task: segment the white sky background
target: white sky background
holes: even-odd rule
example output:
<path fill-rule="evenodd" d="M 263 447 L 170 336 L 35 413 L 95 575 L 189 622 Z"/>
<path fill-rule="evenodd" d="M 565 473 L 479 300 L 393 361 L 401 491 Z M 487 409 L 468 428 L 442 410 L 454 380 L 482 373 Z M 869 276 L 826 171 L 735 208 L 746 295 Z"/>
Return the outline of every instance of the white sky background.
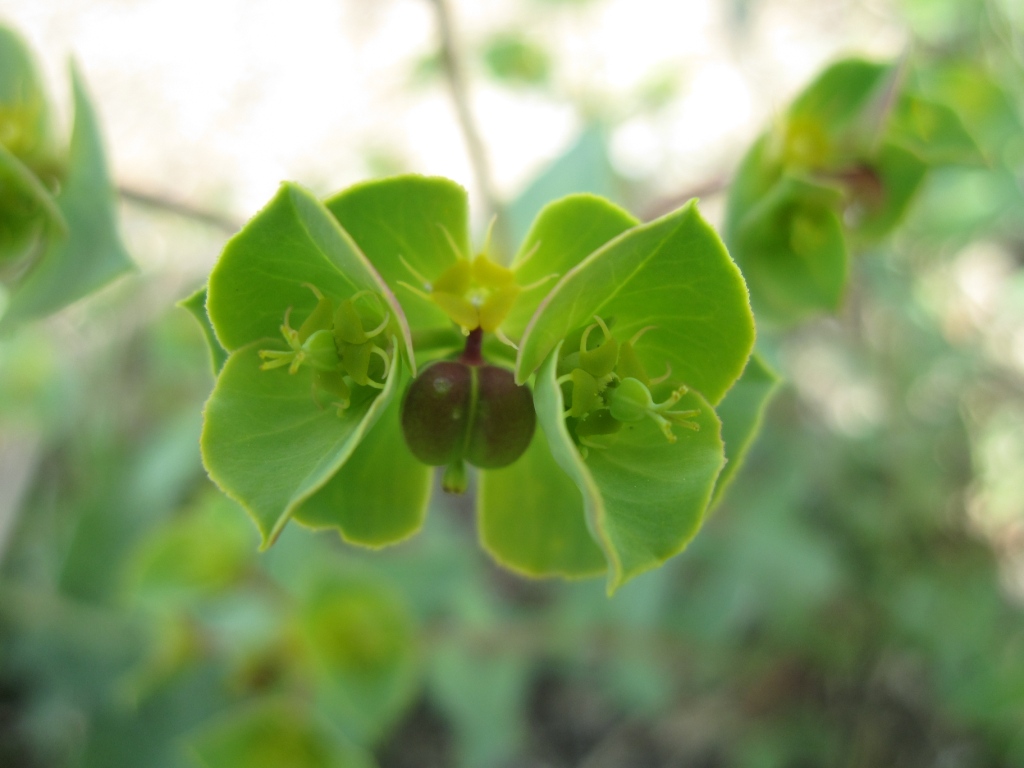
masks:
<path fill-rule="evenodd" d="M 451 176 L 476 194 L 470 165 L 448 95 L 441 83 L 413 86 L 415 66 L 436 47 L 433 5 L 425 0 L 0 0 L 0 18 L 26 36 L 43 62 L 57 106 L 66 112 L 69 90 L 64 64 L 70 54 L 79 61 L 102 118 L 115 177 L 122 183 L 246 219 L 266 202 L 283 179 L 296 180 L 325 195 L 374 174 L 373 156 L 390 157 L 403 170 Z M 790 95 L 832 58 L 849 52 L 888 57 L 899 53 L 905 37 L 886 0 L 750 0 L 753 33 L 741 42 L 730 36 L 728 20 L 737 0 L 605 0 L 556 6 L 532 0 L 449 0 L 457 32 L 467 49 L 496 32 L 517 29 L 553 51 L 557 93 L 584 95 L 626 110 L 638 88 L 664 74 L 682 74 L 678 97 L 655 115 L 625 117 L 612 137 L 613 158 L 622 172 L 646 183 L 653 194 L 672 194 L 729 170 L 745 147 Z M 485 78 L 476 59 L 468 59 L 472 101 L 500 193 L 511 197 L 572 140 L 582 118 L 568 99 L 500 86 Z M 216 253 L 208 253 L 190 267 L 200 273 L 209 267 Z M 150 263 L 146 253 L 134 254 L 143 265 Z"/>

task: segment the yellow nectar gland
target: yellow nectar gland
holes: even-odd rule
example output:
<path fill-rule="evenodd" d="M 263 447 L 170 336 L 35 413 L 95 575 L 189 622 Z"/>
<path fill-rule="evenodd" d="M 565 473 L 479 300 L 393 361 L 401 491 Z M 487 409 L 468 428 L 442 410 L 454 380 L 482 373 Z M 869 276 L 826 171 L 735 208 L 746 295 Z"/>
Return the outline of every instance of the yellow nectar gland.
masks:
<path fill-rule="evenodd" d="M 700 413 L 699 409 L 672 410 L 688 389 L 681 385 L 663 402 L 655 404 L 649 388 L 667 380 L 671 374 L 670 365 L 662 376 L 651 380 L 635 351 L 635 346 L 642 336 L 655 326 L 642 328 L 628 342 L 620 343 L 612 336 L 607 324 L 599 317 L 595 317 L 596 322 L 585 329 L 581 335 L 579 351 L 563 355 L 559 363 L 559 369 L 566 372 L 556 380 L 561 385 L 570 385 L 570 405 L 565 412 L 565 418 L 573 420 L 571 429 L 585 459 L 589 448 L 605 449 L 613 443 L 623 424 L 649 418 L 657 424 L 668 441 L 673 444 L 678 439 L 671 427 L 677 426 L 694 431 L 699 431 L 699 423 L 689 420 Z M 603 341 L 591 349 L 588 344 L 592 332 L 599 328 L 603 331 Z"/>
<path fill-rule="evenodd" d="M 383 389 L 391 364 L 390 354 L 378 344 L 389 323 L 390 316 L 377 295 L 369 291 L 360 291 L 336 306 L 314 286 L 306 284 L 319 302 L 297 331 L 290 324 L 291 306 L 287 309 L 280 330 L 289 350 L 259 350 L 262 371 L 288 366 L 288 373 L 294 375 L 305 365 L 313 370 L 313 401 L 320 406 L 316 390 L 324 390 L 333 397 L 340 416 L 351 402 L 351 386 L 356 385 Z M 364 324 L 365 312 L 357 308 L 357 301 L 368 298 L 384 316 L 379 323 L 367 330 Z M 370 377 L 371 365 L 374 355 L 383 362 L 379 381 Z"/>
<path fill-rule="evenodd" d="M 502 341 L 514 347 L 515 345 L 501 333 L 500 327 L 514 306 L 521 293 L 555 277 L 551 274 L 542 280 L 527 286 L 518 285 L 514 271 L 496 262 L 489 257 L 493 220 L 487 234 L 483 250 L 472 260 L 464 257 L 448 231 L 443 230 L 457 259 L 433 281 L 427 280 L 402 257 L 402 262 L 422 286 L 418 287 L 405 282 L 399 284 L 438 307 L 454 322 L 468 332 L 476 328 L 496 334 Z"/>

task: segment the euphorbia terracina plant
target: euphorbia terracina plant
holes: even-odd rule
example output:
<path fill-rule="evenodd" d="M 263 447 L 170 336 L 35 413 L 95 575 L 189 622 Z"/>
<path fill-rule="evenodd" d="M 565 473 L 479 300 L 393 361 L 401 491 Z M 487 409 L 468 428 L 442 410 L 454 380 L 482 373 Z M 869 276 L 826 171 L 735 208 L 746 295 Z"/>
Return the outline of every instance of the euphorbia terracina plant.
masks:
<path fill-rule="evenodd" d="M 459 492 L 467 487 L 465 463 L 478 467 L 477 504 L 482 545 L 503 565 L 532 576 L 582 577 L 607 572 L 609 591 L 679 552 L 692 537 L 741 459 L 774 379 L 751 355 L 755 332 L 744 281 L 717 234 L 702 218 L 695 202 L 644 225 L 605 199 L 573 194 L 543 208 L 511 263 L 502 264 L 487 242 L 479 252 L 470 251 L 466 192 L 447 179 L 403 176 L 356 185 L 323 202 L 290 183 L 228 243 L 207 284 L 186 305 L 204 322 L 207 318 L 218 377 L 206 407 L 202 446 L 209 476 L 251 513 L 268 547 L 291 518 L 311 527 L 333 527 L 349 542 L 378 548 L 415 534 L 425 515 L 435 465 L 446 465 L 444 489 Z"/>

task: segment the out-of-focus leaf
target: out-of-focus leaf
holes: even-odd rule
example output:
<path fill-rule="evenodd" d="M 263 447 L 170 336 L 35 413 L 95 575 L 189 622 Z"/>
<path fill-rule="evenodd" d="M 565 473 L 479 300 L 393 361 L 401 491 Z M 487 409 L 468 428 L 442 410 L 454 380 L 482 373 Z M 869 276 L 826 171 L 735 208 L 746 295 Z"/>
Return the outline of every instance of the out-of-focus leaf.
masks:
<path fill-rule="evenodd" d="M 230 586 L 241 574 L 251 558 L 252 550 L 251 532 L 235 505 L 220 494 L 207 496 L 202 505 L 152 532 L 133 558 L 131 578 L 133 590 L 159 606 L 173 605 L 178 600 L 191 601 L 197 596 L 214 594 Z"/>
<path fill-rule="evenodd" d="M 795 177 L 784 177 L 749 211 L 731 234 L 733 250 L 750 290 L 753 307 L 758 317 L 782 323 L 790 323 L 816 311 L 835 311 L 842 298 L 847 278 L 847 254 L 843 224 L 835 210 L 842 195 L 838 189 Z"/>
<path fill-rule="evenodd" d="M 849 221 L 855 235 L 864 240 L 876 240 L 889 233 L 903 218 L 927 174 L 928 165 L 913 153 L 895 144 L 886 142 L 875 153 L 869 173 L 876 176 L 861 188 L 855 183 L 851 184 L 852 199 L 847 209 Z"/>
<path fill-rule="evenodd" d="M 116 198 L 107 170 L 98 122 L 78 70 L 72 67 L 75 117 L 67 169 L 56 203 L 67 225 L 67 237 L 53 237 L 38 261 L 12 292 L 7 310 L 0 321 L 0 328 L 9 328 L 18 323 L 48 314 L 90 293 L 131 268 L 131 261 L 121 242 L 116 223 Z"/>
<path fill-rule="evenodd" d="M 800 93 L 790 106 L 784 119 L 782 161 L 787 167 L 814 168 L 831 167 L 843 162 L 850 153 L 862 149 L 858 133 L 871 137 L 884 112 L 885 90 L 894 74 L 890 65 L 856 58 L 840 60 L 831 65 Z"/>
<path fill-rule="evenodd" d="M 458 764 L 459 768 L 495 768 L 504 764 L 522 744 L 524 727 L 523 715 L 527 693 L 529 662 L 517 656 L 489 654 L 450 645 L 435 656 L 431 667 L 430 691 L 453 725 L 457 739 Z"/>
<path fill-rule="evenodd" d="M 888 135 L 890 140 L 911 151 L 928 165 L 960 164 L 971 165 L 980 165 L 984 163 L 982 153 L 975 140 L 967 131 L 958 115 L 949 107 L 916 95 L 904 94 L 897 101 L 888 128 Z"/>
<path fill-rule="evenodd" d="M 29 48 L 19 34 L 0 23 L 0 145 L 29 166 L 34 173 L 54 172 L 56 150 L 54 138 L 52 111 L 43 86 L 43 81 Z"/>
<path fill-rule="evenodd" d="M 403 602 L 382 583 L 371 578 L 342 573 L 324 578 L 310 590 L 303 612 L 305 634 L 315 659 L 319 700 L 341 718 L 344 727 L 362 744 L 377 739 L 409 703 L 415 682 L 416 660 L 412 620 Z"/>
<path fill-rule="evenodd" d="M 189 746 L 196 765 L 206 768 L 372 768 L 373 761 L 361 751 L 344 744 L 320 723 L 316 715 L 302 702 L 275 699 L 259 701 L 210 724 L 192 740 Z"/>
<path fill-rule="evenodd" d="M 550 76 L 550 58 L 543 48 L 517 35 L 509 34 L 499 34 L 488 41 L 483 51 L 483 59 L 491 75 L 498 80 L 512 83 L 536 86 L 546 83 Z"/>
<path fill-rule="evenodd" d="M 35 174 L 0 142 L 0 203 L 0 215 L 5 226 L 9 226 L 7 218 L 17 215 L 28 217 L 40 212 L 56 231 L 67 235 L 67 225 L 59 207 L 50 192 Z"/>

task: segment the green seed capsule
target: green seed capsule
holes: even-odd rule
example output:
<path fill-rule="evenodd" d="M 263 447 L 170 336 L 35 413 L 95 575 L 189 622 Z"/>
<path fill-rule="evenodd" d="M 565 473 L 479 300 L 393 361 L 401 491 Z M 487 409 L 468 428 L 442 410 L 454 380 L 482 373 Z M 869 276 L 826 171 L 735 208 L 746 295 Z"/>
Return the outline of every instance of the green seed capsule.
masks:
<path fill-rule="evenodd" d="M 402 428 L 408 446 L 416 458 L 428 465 L 457 465 L 463 461 L 482 468 L 506 467 L 520 457 L 529 445 L 535 428 L 536 419 L 531 392 L 527 387 L 516 385 L 511 371 L 491 365 L 471 365 L 455 361 L 444 361 L 431 364 L 411 383 L 402 405 Z"/>

